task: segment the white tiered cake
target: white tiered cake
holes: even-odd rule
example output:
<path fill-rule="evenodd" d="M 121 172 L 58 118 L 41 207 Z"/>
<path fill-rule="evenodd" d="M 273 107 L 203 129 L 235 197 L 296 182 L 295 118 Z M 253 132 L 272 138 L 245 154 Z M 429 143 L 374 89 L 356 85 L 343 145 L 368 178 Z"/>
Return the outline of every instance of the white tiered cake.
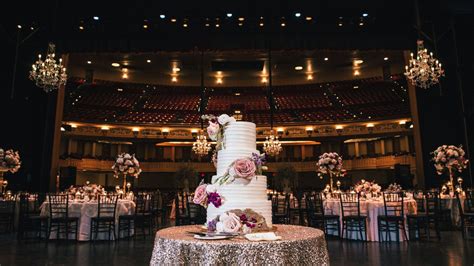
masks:
<path fill-rule="evenodd" d="M 218 208 L 211 204 L 207 208 L 207 221 L 211 220 L 227 211 L 235 209 L 251 209 L 264 217 L 269 228 L 272 228 L 272 210 L 271 201 L 268 200 L 266 192 L 267 186 L 267 177 L 262 175 L 257 175 L 249 182 L 243 179 L 236 179 L 231 183 L 218 186 L 217 191 L 224 199 L 224 203 Z M 217 152 L 217 175 L 213 176 L 213 182 L 219 177 L 225 174 L 229 167 L 235 160 L 247 157 L 251 157 L 253 152 L 259 154 L 259 152 L 256 148 L 256 127 L 254 123 L 238 121 L 229 123 L 224 132 L 224 142 L 223 149 Z"/>

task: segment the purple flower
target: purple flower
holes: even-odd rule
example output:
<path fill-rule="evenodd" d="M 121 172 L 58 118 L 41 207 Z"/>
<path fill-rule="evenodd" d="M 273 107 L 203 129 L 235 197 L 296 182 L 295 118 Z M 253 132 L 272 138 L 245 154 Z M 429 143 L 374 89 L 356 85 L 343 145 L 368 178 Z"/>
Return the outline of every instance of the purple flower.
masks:
<path fill-rule="evenodd" d="M 256 165 L 258 167 L 259 167 L 266 163 L 266 154 L 264 153 L 260 155 L 256 153 L 252 153 L 252 159 Z"/>
<path fill-rule="evenodd" d="M 214 232 L 216 229 L 217 220 L 215 219 L 212 220 L 207 223 L 207 228 L 208 232 Z"/>
<path fill-rule="evenodd" d="M 212 203 L 216 208 L 219 208 L 222 204 L 222 199 L 218 193 L 216 192 L 212 192 L 208 194 L 208 204 Z"/>

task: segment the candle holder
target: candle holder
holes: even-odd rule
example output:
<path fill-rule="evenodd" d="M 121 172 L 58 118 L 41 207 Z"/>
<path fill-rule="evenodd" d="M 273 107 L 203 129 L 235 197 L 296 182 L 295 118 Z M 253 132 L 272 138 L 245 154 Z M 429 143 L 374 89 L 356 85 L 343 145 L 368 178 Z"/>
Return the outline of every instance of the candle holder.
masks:
<path fill-rule="evenodd" d="M 336 182 L 337 190 L 340 191 L 341 182 L 339 180 Z"/>

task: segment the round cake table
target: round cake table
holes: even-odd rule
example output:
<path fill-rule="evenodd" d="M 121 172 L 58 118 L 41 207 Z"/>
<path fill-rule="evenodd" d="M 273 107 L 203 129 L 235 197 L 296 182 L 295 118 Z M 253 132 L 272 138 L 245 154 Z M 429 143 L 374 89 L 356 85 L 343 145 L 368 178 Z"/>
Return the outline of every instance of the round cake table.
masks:
<path fill-rule="evenodd" d="M 256 242 L 250 241 L 241 236 L 226 240 L 197 240 L 187 231 L 200 231 L 200 226 L 196 225 L 184 226 L 173 227 L 161 230 L 156 233 L 155 243 L 150 265 L 166 265 L 170 264 L 189 265 L 290 265 L 329 265 L 329 258 L 324 233 L 320 230 L 308 227 L 288 225 L 275 225 L 277 235 L 283 238 L 277 241 L 264 241 Z"/>

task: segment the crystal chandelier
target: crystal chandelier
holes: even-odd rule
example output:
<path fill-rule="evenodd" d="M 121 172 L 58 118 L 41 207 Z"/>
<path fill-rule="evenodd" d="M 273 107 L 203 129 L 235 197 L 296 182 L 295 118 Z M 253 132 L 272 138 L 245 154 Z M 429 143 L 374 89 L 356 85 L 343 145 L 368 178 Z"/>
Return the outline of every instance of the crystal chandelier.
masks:
<path fill-rule="evenodd" d="M 211 149 L 211 143 L 208 143 L 207 140 L 206 136 L 202 132 L 196 137 L 196 141 L 193 144 L 192 151 L 198 155 L 199 156 L 204 156 L 208 154 Z"/>
<path fill-rule="evenodd" d="M 439 78 L 444 75 L 444 71 L 441 66 L 441 64 L 438 60 L 433 57 L 433 53 L 431 51 L 428 55 L 428 50 L 424 46 L 422 40 L 417 40 L 417 54 L 415 59 L 413 53 L 411 53 L 411 58 L 409 61 L 409 66 L 405 66 L 406 73 L 404 73 L 413 85 L 426 89 L 435 84 L 439 83 Z"/>
<path fill-rule="evenodd" d="M 44 91 L 49 92 L 53 90 L 58 89 L 61 85 L 65 85 L 67 79 L 66 68 L 62 64 L 62 59 L 60 58 L 58 63 L 56 62 L 55 57 L 55 46 L 53 43 L 49 43 L 47 52 L 45 60 L 43 62 L 41 54 L 38 55 L 38 59 L 32 67 L 29 78 L 35 82 L 37 86 L 44 89 Z"/>
<path fill-rule="evenodd" d="M 282 148 L 281 144 L 278 139 L 278 136 L 274 135 L 273 129 L 268 137 L 267 135 L 265 142 L 263 144 L 263 149 L 267 155 L 271 156 L 275 156 L 279 154 L 282 150 Z"/>

